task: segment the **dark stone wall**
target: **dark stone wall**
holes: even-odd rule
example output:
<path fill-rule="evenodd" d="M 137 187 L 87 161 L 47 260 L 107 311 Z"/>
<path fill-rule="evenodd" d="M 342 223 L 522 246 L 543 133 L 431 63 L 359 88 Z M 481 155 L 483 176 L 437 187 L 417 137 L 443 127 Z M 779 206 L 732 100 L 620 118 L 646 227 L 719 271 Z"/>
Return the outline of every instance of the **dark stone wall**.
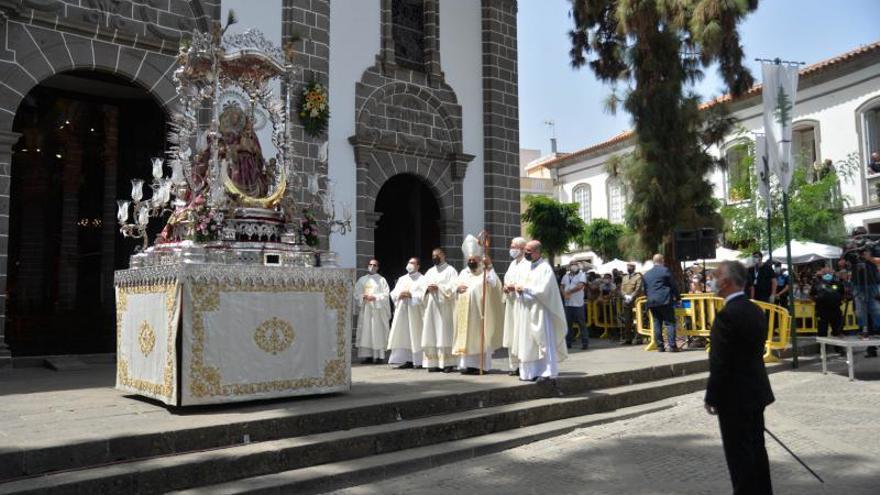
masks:
<path fill-rule="evenodd" d="M 519 235 L 521 230 L 520 213 L 518 105 L 517 28 L 517 0 L 482 0 L 482 27 L 484 131 L 484 185 L 485 229 L 493 235 L 491 255 L 495 260 L 507 260 L 508 240 Z"/>

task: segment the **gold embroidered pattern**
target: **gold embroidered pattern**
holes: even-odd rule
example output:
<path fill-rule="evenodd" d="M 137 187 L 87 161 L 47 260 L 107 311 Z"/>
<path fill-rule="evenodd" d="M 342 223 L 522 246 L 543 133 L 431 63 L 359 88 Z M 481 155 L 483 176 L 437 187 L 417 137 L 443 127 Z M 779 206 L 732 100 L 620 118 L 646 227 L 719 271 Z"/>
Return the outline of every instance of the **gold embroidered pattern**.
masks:
<path fill-rule="evenodd" d="M 256 329 L 253 336 L 255 344 L 263 351 L 275 355 L 289 348 L 293 342 L 295 336 L 293 328 L 290 323 L 274 317 L 261 323 Z"/>
<path fill-rule="evenodd" d="M 146 358 L 152 351 L 156 342 L 156 335 L 153 329 L 145 319 L 139 327 L 138 338 L 141 351 Z"/>
<path fill-rule="evenodd" d="M 346 354 L 346 323 L 351 314 L 349 304 L 353 287 L 349 281 L 319 277 L 306 281 L 285 281 L 279 284 L 271 284 L 256 280 L 244 282 L 206 283 L 193 281 L 191 285 L 192 303 L 192 339 L 189 375 L 190 381 L 190 394 L 196 398 L 215 396 L 226 396 L 249 395 L 298 389 L 335 387 L 346 384 L 349 378 Z M 316 292 L 323 293 L 325 306 L 337 313 L 336 344 L 336 358 L 325 363 L 322 376 L 241 384 L 223 384 L 219 370 L 205 364 L 204 357 L 206 334 L 203 313 L 219 310 L 219 293 L 237 291 L 277 293 Z"/>
<path fill-rule="evenodd" d="M 177 282 L 162 284 L 153 284 L 138 286 L 117 286 L 116 291 L 117 300 L 116 309 L 117 355 L 117 383 L 122 386 L 155 397 L 172 401 L 175 389 L 175 365 L 177 329 L 174 325 L 178 308 L 179 286 Z M 154 383 L 130 376 L 128 363 L 122 350 L 123 323 L 128 307 L 129 295 L 164 294 L 167 320 L 166 327 L 167 341 L 162 383 Z M 138 339 L 142 340 L 139 331 Z"/>

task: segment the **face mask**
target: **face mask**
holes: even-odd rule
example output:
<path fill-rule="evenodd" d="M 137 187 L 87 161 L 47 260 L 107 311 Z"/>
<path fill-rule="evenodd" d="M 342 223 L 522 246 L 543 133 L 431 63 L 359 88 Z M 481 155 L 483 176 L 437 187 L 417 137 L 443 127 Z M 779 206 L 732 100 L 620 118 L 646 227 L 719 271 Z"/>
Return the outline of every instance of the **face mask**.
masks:
<path fill-rule="evenodd" d="M 538 259 L 535 253 L 534 252 L 532 253 L 526 253 L 525 257 L 531 262 L 533 262 L 537 260 Z"/>
<path fill-rule="evenodd" d="M 411 273 L 410 274 L 416 271 L 415 265 L 412 263 L 410 263 L 406 265 L 406 269 L 407 273 Z"/>
<path fill-rule="evenodd" d="M 824 274 L 822 277 L 822 279 L 826 282 L 831 282 L 833 279 L 833 274 Z"/>
<path fill-rule="evenodd" d="M 441 264 L 441 258 L 439 257 L 434 257 L 433 256 L 432 261 L 434 265 L 438 265 Z"/>
<path fill-rule="evenodd" d="M 632 275 L 635 271 L 635 269 L 633 268 L 628 268 L 627 271 L 628 274 Z"/>
<path fill-rule="evenodd" d="M 368 266 L 367 271 L 371 274 L 375 274 L 377 271 L 377 267 L 375 266 Z"/>
<path fill-rule="evenodd" d="M 510 249 L 509 253 L 511 258 L 511 259 L 515 259 L 519 257 L 522 253 L 523 252 L 519 249 Z"/>
<path fill-rule="evenodd" d="M 572 266 L 571 265 L 570 270 L 572 273 L 576 273 L 580 270 L 579 269 L 577 266 Z"/>
<path fill-rule="evenodd" d="M 474 270 L 479 266 L 478 262 L 472 261 L 467 263 L 469 264 L 468 265 L 469 269 Z"/>

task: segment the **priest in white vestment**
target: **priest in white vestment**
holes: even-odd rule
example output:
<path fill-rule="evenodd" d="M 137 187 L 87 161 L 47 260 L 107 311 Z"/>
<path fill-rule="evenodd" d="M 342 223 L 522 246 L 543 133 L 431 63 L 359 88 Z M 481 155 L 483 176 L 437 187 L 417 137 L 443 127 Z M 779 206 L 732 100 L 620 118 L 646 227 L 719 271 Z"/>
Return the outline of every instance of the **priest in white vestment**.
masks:
<path fill-rule="evenodd" d="M 389 296 L 390 291 L 387 282 L 378 272 L 379 264 L 377 260 L 371 259 L 368 265 L 368 274 L 361 277 L 356 283 L 354 291 L 355 306 L 359 313 L 357 331 L 358 356 L 362 359 L 362 364 L 383 363 L 388 342 L 389 324 L 391 314 Z"/>
<path fill-rule="evenodd" d="M 516 334 L 518 317 L 523 311 L 521 298 L 517 297 L 516 288 L 519 272 L 531 264 L 525 260 L 523 250 L 526 243 L 525 238 L 517 237 L 510 242 L 510 256 L 512 260 L 503 278 L 503 286 L 504 318 L 502 346 L 508 349 L 508 375 L 515 376 L 519 375 L 519 362 L 516 356 L 517 350 L 517 341 Z"/>
<path fill-rule="evenodd" d="M 483 256 L 483 250 L 475 236 L 468 235 L 461 246 L 468 266 L 460 272 L 457 282 L 457 297 L 455 309 L 455 335 L 452 353 L 459 357 L 459 369 L 462 374 L 479 374 L 480 370 L 487 371 L 491 368 L 491 360 L 494 350 L 500 346 L 503 320 L 501 293 L 501 283 L 491 266 L 491 261 Z"/>
<path fill-rule="evenodd" d="M 425 278 L 419 271 L 419 259 L 414 257 L 409 260 L 406 266 L 407 274 L 400 277 L 391 293 L 391 298 L 395 306 L 388 347 L 391 352 L 388 360 L 388 364 L 399 364 L 396 369 L 422 368 L 423 360 L 423 354 L 421 346 L 423 319 L 424 312 Z"/>
<path fill-rule="evenodd" d="M 434 266 L 425 273 L 425 304 L 422 337 L 423 365 L 430 372 L 452 372 L 455 368 L 454 358 L 451 354 L 453 342 L 453 314 L 456 292 L 457 271 L 447 263 L 444 251 L 438 247 L 432 253 L 432 259 Z"/>
<path fill-rule="evenodd" d="M 558 377 L 558 364 L 567 357 L 565 313 L 555 275 L 549 263 L 541 257 L 541 243 L 533 240 L 527 243 L 524 250 L 529 266 L 523 269 L 523 274 L 516 286 L 516 291 L 522 302 L 523 308 L 518 324 L 517 339 L 517 356 L 520 362 L 520 379 L 527 381 L 541 381 Z"/>

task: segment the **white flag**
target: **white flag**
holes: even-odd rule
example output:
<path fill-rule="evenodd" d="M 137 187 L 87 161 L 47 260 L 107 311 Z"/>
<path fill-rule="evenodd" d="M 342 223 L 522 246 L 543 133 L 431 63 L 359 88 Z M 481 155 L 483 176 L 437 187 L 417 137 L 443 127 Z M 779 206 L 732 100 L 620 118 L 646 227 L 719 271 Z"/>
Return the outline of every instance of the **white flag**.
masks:
<path fill-rule="evenodd" d="M 756 135 L 755 160 L 755 168 L 757 173 L 759 194 L 763 197 L 768 209 L 770 208 L 770 172 L 767 153 L 766 140 L 764 135 Z"/>
<path fill-rule="evenodd" d="M 762 70 L 763 74 L 763 115 L 765 136 L 767 147 L 770 171 L 779 178 L 780 184 L 784 192 L 788 192 L 793 172 L 793 166 L 791 154 L 791 146 L 792 132 L 791 125 L 793 117 L 798 80 L 798 66 L 775 64 L 763 64 Z"/>

